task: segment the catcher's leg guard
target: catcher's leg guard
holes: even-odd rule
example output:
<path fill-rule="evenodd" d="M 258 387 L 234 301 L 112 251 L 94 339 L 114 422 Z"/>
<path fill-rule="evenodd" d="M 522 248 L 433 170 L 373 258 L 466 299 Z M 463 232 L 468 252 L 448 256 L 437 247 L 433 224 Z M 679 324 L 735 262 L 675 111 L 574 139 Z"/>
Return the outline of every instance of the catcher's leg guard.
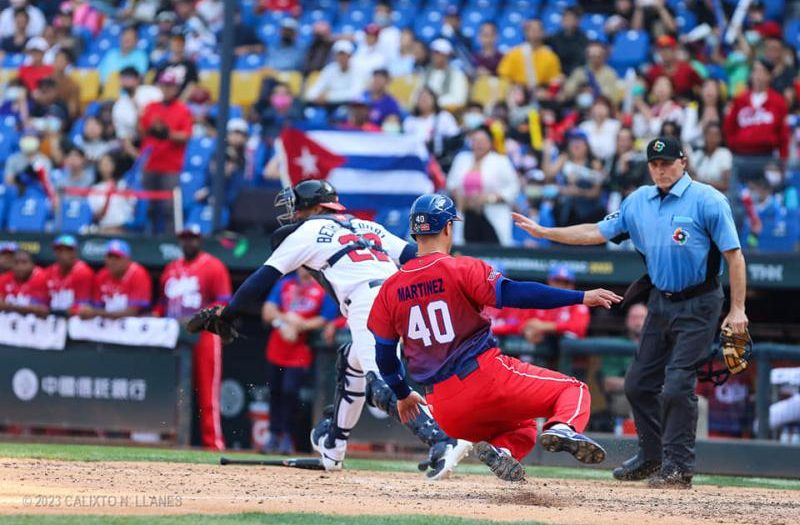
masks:
<path fill-rule="evenodd" d="M 396 405 L 397 399 L 394 393 L 383 380 L 371 371 L 366 374 L 367 403 L 385 412 L 398 421 L 400 420 Z M 431 446 L 442 441 L 446 441 L 450 439 L 440 428 L 427 412 L 423 409 L 417 417 L 404 425 L 425 444 Z"/>
<path fill-rule="evenodd" d="M 426 472 L 427 479 L 436 480 L 448 477 L 462 459 L 468 455 L 472 448 L 469 442 L 450 438 L 431 417 L 422 406 L 419 415 L 414 419 L 404 424 L 413 434 L 430 447 L 428 458 L 419 463 L 419 470 Z M 396 405 L 397 401 L 395 394 L 379 376 L 371 371 L 366 373 L 367 393 L 367 403 L 385 412 L 398 421 L 400 420 Z"/>
<path fill-rule="evenodd" d="M 350 351 L 350 345 L 339 347 L 336 366 L 337 374 L 337 380 L 333 411 L 317 424 L 311 434 L 312 447 L 321 454 L 328 470 L 340 468 L 343 461 L 350 432 L 359 419 L 364 404 L 366 383 L 364 374 L 354 355 Z"/>

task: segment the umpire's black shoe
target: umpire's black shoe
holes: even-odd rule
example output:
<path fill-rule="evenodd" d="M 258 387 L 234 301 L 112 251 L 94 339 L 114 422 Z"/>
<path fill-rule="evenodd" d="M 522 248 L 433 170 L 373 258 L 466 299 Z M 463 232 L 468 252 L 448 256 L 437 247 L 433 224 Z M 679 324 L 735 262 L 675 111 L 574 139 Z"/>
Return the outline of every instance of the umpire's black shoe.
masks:
<path fill-rule="evenodd" d="M 646 479 L 650 476 L 660 471 L 661 467 L 661 460 L 643 460 L 637 455 L 623 462 L 621 466 L 614 469 L 612 474 L 615 479 L 622 481 L 640 481 Z"/>
<path fill-rule="evenodd" d="M 658 489 L 690 489 L 692 486 L 692 474 L 677 467 L 673 466 L 665 466 L 648 478 L 648 487 Z"/>

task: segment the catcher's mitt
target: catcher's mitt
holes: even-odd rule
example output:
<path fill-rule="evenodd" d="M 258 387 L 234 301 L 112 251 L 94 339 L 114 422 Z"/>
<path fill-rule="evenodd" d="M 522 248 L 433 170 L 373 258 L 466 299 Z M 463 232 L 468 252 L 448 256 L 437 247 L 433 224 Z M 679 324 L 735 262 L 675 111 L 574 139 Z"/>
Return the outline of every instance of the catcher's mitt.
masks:
<path fill-rule="evenodd" d="M 742 372 L 747 368 L 752 355 L 752 344 L 748 330 L 741 334 L 735 334 L 729 326 L 723 326 L 720 333 L 720 339 L 724 361 L 731 374 L 737 374 Z"/>
<path fill-rule="evenodd" d="M 191 333 L 196 333 L 205 330 L 219 335 L 223 343 L 227 344 L 231 342 L 240 335 L 237 329 L 232 322 L 223 318 L 219 314 L 223 307 L 217 306 L 203 309 L 198 312 L 191 318 L 187 324 L 187 330 Z"/>

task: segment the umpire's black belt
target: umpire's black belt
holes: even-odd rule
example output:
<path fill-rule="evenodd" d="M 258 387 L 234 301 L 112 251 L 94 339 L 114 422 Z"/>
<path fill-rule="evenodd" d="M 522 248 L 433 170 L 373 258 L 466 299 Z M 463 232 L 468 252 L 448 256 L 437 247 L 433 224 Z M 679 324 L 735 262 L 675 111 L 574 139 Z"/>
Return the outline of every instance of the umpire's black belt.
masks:
<path fill-rule="evenodd" d="M 471 358 L 463 363 L 458 372 L 452 375 L 457 376 L 461 380 L 465 379 L 471 374 L 479 368 L 477 358 Z M 435 385 L 423 385 L 423 388 L 426 395 L 432 393 Z M 443 380 L 446 381 L 447 379 Z"/>
<path fill-rule="evenodd" d="M 687 288 L 678 292 L 669 292 L 659 291 L 660 294 L 666 299 L 672 302 L 679 302 L 693 298 L 715 290 L 719 287 L 719 283 L 717 279 L 712 279 L 714 280 L 704 282 Z"/>

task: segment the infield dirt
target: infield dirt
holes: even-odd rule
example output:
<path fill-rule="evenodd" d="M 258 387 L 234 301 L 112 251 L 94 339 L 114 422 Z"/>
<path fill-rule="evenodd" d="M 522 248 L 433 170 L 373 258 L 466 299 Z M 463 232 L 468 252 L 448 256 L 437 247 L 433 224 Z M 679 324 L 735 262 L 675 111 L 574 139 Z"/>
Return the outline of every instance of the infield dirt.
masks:
<path fill-rule="evenodd" d="M 793 525 L 800 522 L 800 495 L 797 491 L 701 486 L 688 490 L 655 491 L 638 484 L 623 484 L 612 481 L 586 481 L 537 478 L 521 485 L 508 484 L 491 476 L 459 475 L 442 482 L 428 482 L 419 475 L 408 473 L 357 471 L 325 473 L 284 468 L 224 466 L 147 462 L 73 462 L 19 459 L 0 459 L 0 514 L 55 514 L 154 515 L 200 513 L 219 514 L 246 512 L 300 512 L 347 515 L 389 515 L 400 514 L 441 515 L 496 520 L 531 520 L 554 524 L 599 525 L 649 524 L 670 525 L 740 524 L 753 525 Z"/>

